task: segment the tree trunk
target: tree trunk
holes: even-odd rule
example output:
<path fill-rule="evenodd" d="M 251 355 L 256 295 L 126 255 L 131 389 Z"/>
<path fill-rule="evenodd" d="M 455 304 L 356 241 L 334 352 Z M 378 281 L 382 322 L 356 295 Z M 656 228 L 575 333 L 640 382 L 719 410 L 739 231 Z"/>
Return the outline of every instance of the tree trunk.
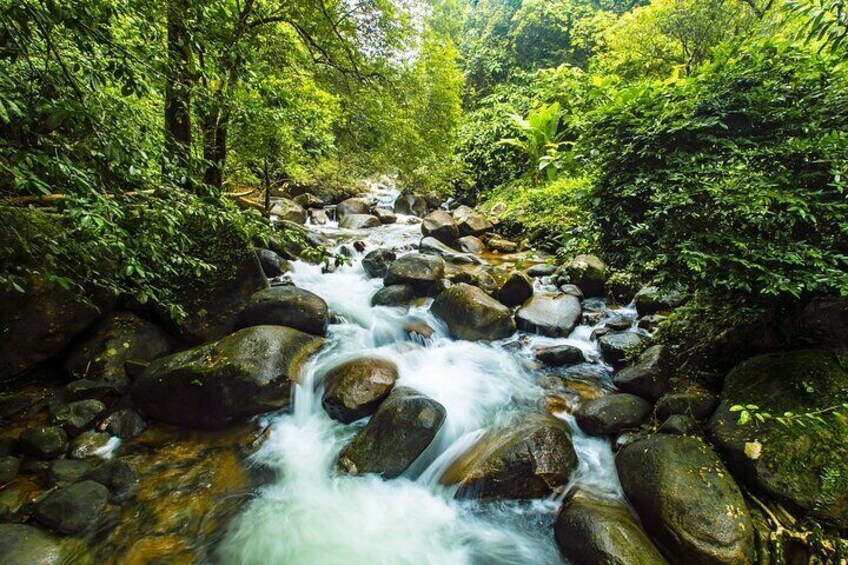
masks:
<path fill-rule="evenodd" d="M 204 158 L 207 162 L 207 167 L 204 176 L 204 183 L 215 188 L 217 193 L 221 193 L 223 178 L 223 169 L 225 162 L 227 150 L 228 117 L 217 108 L 205 118 L 203 126 L 204 132 Z"/>
<path fill-rule="evenodd" d="M 163 172 L 165 177 L 184 187 L 191 187 L 190 157 L 191 149 L 191 91 L 192 81 L 190 69 L 190 46 L 186 21 L 189 0 L 169 0 L 167 15 L 167 53 L 168 57 L 166 75 L 165 102 L 165 138 Z"/>

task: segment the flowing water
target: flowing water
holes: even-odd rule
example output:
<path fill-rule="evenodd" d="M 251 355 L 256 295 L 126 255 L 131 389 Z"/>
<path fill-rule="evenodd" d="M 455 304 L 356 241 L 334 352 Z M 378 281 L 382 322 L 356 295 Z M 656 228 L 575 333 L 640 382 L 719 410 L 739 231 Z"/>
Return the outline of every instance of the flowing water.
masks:
<path fill-rule="evenodd" d="M 545 500 L 489 502 L 453 499 L 455 491 L 438 483 L 443 470 L 490 429 L 505 425 L 521 410 L 544 410 L 552 389 L 545 382 L 574 382 L 585 394 L 610 385 L 610 370 L 602 361 L 590 325 L 579 326 L 568 338 L 556 339 L 518 333 L 510 338 L 491 344 L 452 340 L 439 320 L 430 315 L 426 302 L 407 309 L 370 306 L 371 297 L 382 285 L 379 279 L 368 279 L 357 254 L 350 265 L 323 274 L 320 266 L 297 262 L 293 266 L 293 283 L 320 295 L 340 321 L 330 326 L 326 348 L 305 367 L 295 391 L 292 411 L 268 417 L 269 436 L 253 458 L 255 464 L 272 469 L 275 479 L 265 486 L 234 521 L 214 557 L 219 563 L 304 565 L 562 563 L 552 536 L 552 526 L 562 495 Z M 330 419 L 321 405 L 323 374 L 346 359 L 366 355 L 392 360 L 399 369 L 399 385 L 410 386 L 444 405 L 447 419 L 434 442 L 401 477 L 387 481 L 375 476 L 353 477 L 334 473 L 336 456 L 364 422 L 345 425 Z M 609 441 L 583 435 L 566 410 L 553 412 L 570 426 L 580 463 L 572 483 L 604 496 L 621 497 Z M 334 223 L 314 228 L 341 244 L 359 239 L 367 242 L 366 252 L 382 246 L 411 251 L 420 239 L 420 225 L 401 215 L 398 224 L 357 232 L 339 229 Z M 565 370 L 539 369 L 533 362 L 532 349 L 563 342 L 581 347 L 587 363 Z M 601 312 L 603 318 L 623 315 L 635 318 L 634 310 L 609 310 L 603 302 L 587 302 L 586 309 Z M 412 322 L 426 324 L 435 331 L 427 340 L 405 329 Z M 373 192 L 371 198 L 389 205 L 397 193 L 384 187 Z M 575 400 L 567 391 L 563 399 L 567 406 Z"/>

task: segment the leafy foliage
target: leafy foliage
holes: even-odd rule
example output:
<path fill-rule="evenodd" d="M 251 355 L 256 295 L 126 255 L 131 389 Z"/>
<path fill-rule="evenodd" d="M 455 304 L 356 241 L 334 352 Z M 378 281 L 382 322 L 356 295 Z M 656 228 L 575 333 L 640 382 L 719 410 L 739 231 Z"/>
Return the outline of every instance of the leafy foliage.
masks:
<path fill-rule="evenodd" d="M 765 42 L 746 47 L 735 58 L 708 66 L 692 78 L 671 83 L 642 85 L 622 91 L 616 101 L 598 110 L 583 142 L 596 164 L 597 184 L 592 207 L 603 251 L 614 265 L 692 287 L 768 296 L 798 296 L 814 292 L 848 292 L 848 240 L 846 179 L 848 85 L 845 72 L 834 67 L 835 60 L 783 43 Z"/>

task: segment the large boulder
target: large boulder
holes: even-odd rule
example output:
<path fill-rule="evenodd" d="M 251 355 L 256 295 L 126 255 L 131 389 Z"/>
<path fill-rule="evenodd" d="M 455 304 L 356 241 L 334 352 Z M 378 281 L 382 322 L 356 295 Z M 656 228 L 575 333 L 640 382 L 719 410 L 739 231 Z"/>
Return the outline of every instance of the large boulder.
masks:
<path fill-rule="evenodd" d="M 366 215 L 370 213 L 370 208 L 367 202 L 359 198 L 349 198 L 336 205 L 336 218 L 339 222 L 346 216 L 350 214 L 361 214 Z"/>
<path fill-rule="evenodd" d="M 565 266 L 565 272 L 569 282 L 578 286 L 586 297 L 592 297 L 603 296 L 604 292 L 607 275 L 607 267 L 605 263 L 596 256 L 583 254 L 575 257 Z"/>
<path fill-rule="evenodd" d="M 348 361 L 331 369 L 324 378 L 325 391 L 323 397 L 323 405 L 328 414 L 335 419 L 345 423 L 350 423 L 373 413 L 379 405 L 390 393 L 398 377 L 397 367 L 390 361 L 377 358 L 364 357 Z"/>
<path fill-rule="evenodd" d="M 460 235 L 465 236 L 473 236 L 478 237 L 494 229 L 493 224 L 481 213 L 472 209 L 457 219 Z"/>
<path fill-rule="evenodd" d="M 711 391 L 699 383 L 686 380 L 677 380 L 671 390 L 659 398 L 656 403 L 655 409 L 657 417 L 661 420 L 675 414 L 691 416 L 697 420 L 704 419 L 713 413 L 718 403 L 716 395 Z"/>
<path fill-rule="evenodd" d="M 428 206 L 426 200 L 421 197 L 407 193 L 399 195 L 395 201 L 393 207 L 395 213 L 420 217 L 427 213 Z"/>
<path fill-rule="evenodd" d="M 754 539 L 752 523 L 741 492 L 729 473 L 713 450 L 698 438 L 658 433 L 623 447 L 616 455 L 616 466 L 625 494 L 639 515 L 646 530 L 663 550 L 670 562 L 697 565 L 746 565 L 754 563 Z"/>
<path fill-rule="evenodd" d="M 267 278 L 275 278 L 281 276 L 291 268 L 288 262 L 275 252 L 268 249 L 257 248 L 256 250 L 260 265 Z"/>
<path fill-rule="evenodd" d="M 463 497 L 526 499 L 546 497 L 567 484 L 578 463 L 567 425 L 550 415 L 532 414 L 506 428 L 489 432 L 469 450 L 463 454 L 445 471 L 440 480 L 444 485 L 458 485 L 459 489 L 457 495 Z"/>
<path fill-rule="evenodd" d="M 397 217 L 395 213 L 391 210 L 384 208 L 374 208 L 372 212 L 375 217 L 377 217 L 381 224 L 385 225 L 388 224 L 395 224 L 397 221 Z"/>
<path fill-rule="evenodd" d="M 162 312 L 163 317 L 171 323 L 173 330 L 186 341 L 192 343 L 201 343 L 222 338 L 235 330 L 239 315 L 254 293 L 268 287 L 268 282 L 253 248 L 244 239 L 238 228 L 228 225 L 206 232 L 199 226 L 200 233 L 190 253 L 214 267 L 214 272 L 201 278 L 193 276 L 182 277 L 178 280 L 169 281 L 168 286 L 172 288 L 175 302 L 182 305 L 186 315 L 177 321 L 166 312 Z M 293 223 L 286 223 L 302 230 L 306 229 Z"/>
<path fill-rule="evenodd" d="M 554 530 L 557 543 L 563 556 L 573 565 L 593 565 L 602 564 L 625 565 L 665 565 L 667 562 L 631 515 L 627 507 L 618 500 L 595 498 L 582 491 L 578 491 L 564 503 L 557 517 Z"/>
<path fill-rule="evenodd" d="M 95 424 L 104 413 L 106 409 L 106 405 L 101 401 L 94 399 L 86 399 L 64 404 L 58 404 L 51 407 L 51 412 L 53 419 L 53 423 L 62 427 L 68 435 L 73 436 L 78 435 L 89 428 L 93 428 Z"/>
<path fill-rule="evenodd" d="M 435 282 L 443 278 L 445 273 L 445 260 L 439 256 L 416 253 L 409 253 L 392 262 L 389 266 L 384 277 L 384 286 L 399 284 L 409 284 L 417 293 L 426 294 Z"/>
<path fill-rule="evenodd" d="M 542 363 L 548 366 L 557 367 L 567 365 L 573 365 L 581 363 L 585 360 L 583 352 L 579 347 L 565 344 L 549 346 L 536 349 L 534 353 L 536 358 Z"/>
<path fill-rule="evenodd" d="M 108 501 L 109 491 L 105 486 L 97 482 L 87 480 L 66 487 L 51 493 L 36 505 L 36 518 L 39 523 L 65 534 L 74 535 L 92 532 L 96 529 L 103 517 Z"/>
<path fill-rule="evenodd" d="M 218 341 L 209 343 L 159 359 L 150 364 L 132 384 L 131 393 L 139 408 L 151 418 L 168 423 L 205 428 L 221 428 L 235 421 L 257 414 L 281 408 L 289 403 L 292 383 L 297 377 L 302 364 L 323 345 L 323 339 L 284 326 L 256 326 L 241 330 Z"/>
<path fill-rule="evenodd" d="M 848 420 L 845 409 L 833 408 L 848 402 L 848 353 L 825 350 L 804 350 L 758 356 L 741 364 L 726 376 L 721 401 L 709 424 L 709 431 L 718 448 L 725 456 L 731 469 L 740 480 L 796 508 L 844 528 L 848 526 L 848 443 Z M 742 425 L 738 424 L 740 412 L 732 411 L 733 406 L 758 406 L 757 412 L 772 414 L 771 418 Z M 820 419 L 803 416 L 822 412 Z M 786 426 L 777 418 L 785 419 Z"/>
<path fill-rule="evenodd" d="M 515 332 L 515 326 L 511 311 L 505 306 L 492 298 L 476 286 L 459 283 L 438 294 L 431 307 L 431 312 L 443 320 L 452 334 L 458 338 L 471 341 L 484 340 L 489 341 L 507 338 Z"/>
<path fill-rule="evenodd" d="M 409 284 L 397 284 L 383 287 L 374 294 L 371 301 L 371 306 L 386 306 L 391 307 L 402 306 L 406 306 L 415 299 L 416 295 L 415 290 Z"/>
<path fill-rule="evenodd" d="M 436 210 L 425 216 L 421 225 L 422 233 L 425 237 L 432 237 L 446 244 L 450 244 L 459 237 L 459 229 L 455 220 L 449 212 L 442 210 Z"/>
<path fill-rule="evenodd" d="M 646 339 L 643 335 L 633 332 L 627 331 L 623 332 L 608 333 L 598 339 L 600 348 L 605 360 L 615 368 L 621 368 L 626 364 L 627 358 L 631 351 L 637 349 L 643 344 Z"/>
<path fill-rule="evenodd" d="M 479 258 L 471 254 L 461 253 L 450 247 L 433 237 L 424 237 L 419 244 L 419 251 L 423 253 L 437 254 L 443 257 L 447 262 L 455 264 L 469 264 L 482 263 Z"/>
<path fill-rule="evenodd" d="M 498 237 L 491 237 L 486 244 L 490 251 L 509 254 L 510 253 L 514 253 L 518 251 L 518 245 L 514 242 Z"/>
<path fill-rule="evenodd" d="M 306 211 L 303 206 L 292 200 L 281 198 L 274 202 L 270 211 L 271 214 L 283 220 L 290 221 L 299 224 L 304 224 L 306 220 Z"/>
<path fill-rule="evenodd" d="M 582 307 L 579 299 L 572 295 L 562 294 L 555 297 L 540 295 L 534 296 L 520 308 L 516 314 L 516 322 L 519 329 L 552 337 L 567 337 L 578 324 L 581 318 Z"/>
<path fill-rule="evenodd" d="M 635 363 L 619 371 L 614 377 L 613 382 L 620 390 L 655 401 L 670 390 L 669 376 L 670 370 L 668 349 L 662 345 L 654 345 L 644 351 Z"/>
<path fill-rule="evenodd" d="M 682 304 L 684 297 L 680 292 L 673 290 L 662 289 L 656 286 L 649 286 L 643 288 L 635 295 L 634 300 L 638 315 L 643 316 L 651 315 L 671 310 Z"/>
<path fill-rule="evenodd" d="M 0 554 L 5 565 L 62 565 L 87 562 L 83 543 L 72 539 L 62 540 L 36 527 L 22 524 L 0 523 Z"/>
<path fill-rule="evenodd" d="M 309 209 L 309 220 L 312 225 L 317 225 L 322 226 L 327 224 L 330 220 L 325 209 Z"/>
<path fill-rule="evenodd" d="M 25 286 L 26 292 L 22 293 L 12 290 L 0 290 L 0 380 L 6 380 L 57 354 L 67 346 L 73 338 L 91 326 L 103 312 L 109 309 L 114 302 L 114 295 L 100 291 L 83 294 L 75 290 L 49 285 L 41 277 L 28 277 Z"/>
<path fill-rule="evenodd" d="M 588 402 L 580 406 L 574 413 L 575 419 L 581 429 L 591 435 L 598 436 L 613 435 L 626 430 L 636 428 L 646 421 L 651 414 L 652 406 L 645 400 L 640 397 L 625 393 L 611 394 Z"/>
<path fill-rule="evenodd" d="M 371 251 L 362 258 L 362 267 L 371 278 L 383 278 L 391 262 L 397 259 L 396 253 L 391 250 L 381 248 Z"/>
<path fill-rule="evenodd" d="M 364 229 L 379 227 L 381 224 L 377 217 L 369 214 L 350 214 L 350 213 L 343 216 L 339 221 L 339 227 L 345 229 L 359 230 Z"/>
<path fill-rule="evenodd" d="M 147 361 L 157 358 L 171 351 L 172 345 L 169 336 L 159 327 L 128 312 L 119 312 L 111 315 L 100 322 L 89 335 L 73 347 L 64 364 L 65 371 L 72 377 L 107 382 L 120 389 L 124 388 L 130 381 L 124 366 L 128 360 Z"/>
<path fill-rule="evenodd" d="M 319 296 L 309 291 L 292 286 L 276 286 L 259 291 L 253 295 L 239 318 L 239 327 L 243 328 L 252 326 L 271 325 L 287 326 L 308 333 L 321 336 L 325 335 L 329 324 L 329 312 L 327 303 Z"/>
<path fill-rule="evenodd" d="M 368 423 L 342 452 L 338 462 L 339 470 L 354 475 L 373 473 L 379 474 L 386 478 L 393 478 L 399 476 L 420 456 L 433 440 L 443 424 L 446 414 L 444 406 L 408 387 L 398 387 L 393 390 L 376 411 Z"/>
<path fill-rule="evenodd" d="M 497 291 L 497 297 L 500 302 L 507 306 L 512 307 L 520 306 L 534 295 L 534 291 L 533 284 L 528 275 L 518 271 L 513 271 L 506 279 Z"/>

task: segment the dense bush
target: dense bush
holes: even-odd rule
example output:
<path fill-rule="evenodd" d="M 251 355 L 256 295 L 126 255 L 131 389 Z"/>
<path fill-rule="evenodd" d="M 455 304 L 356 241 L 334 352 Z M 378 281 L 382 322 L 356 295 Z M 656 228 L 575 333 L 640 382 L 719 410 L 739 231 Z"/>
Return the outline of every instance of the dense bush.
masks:
<path fill-rule="evenodd" d="M 594 192 L 592 213 L 604 255 L 614 266 L 698 288 L 763 296 L 798 296 L 812 292 L 848 292 L 848 198 L 845 181 L 848 165 L 848 72 L 835 59 L 804 48 L 776 42 L 758 42 L 704 68 L 690 79 L 645 85 L 623 90 L 615 101 L 597 110 L 581 143 L 596 165 L 597 185 Z"/>

